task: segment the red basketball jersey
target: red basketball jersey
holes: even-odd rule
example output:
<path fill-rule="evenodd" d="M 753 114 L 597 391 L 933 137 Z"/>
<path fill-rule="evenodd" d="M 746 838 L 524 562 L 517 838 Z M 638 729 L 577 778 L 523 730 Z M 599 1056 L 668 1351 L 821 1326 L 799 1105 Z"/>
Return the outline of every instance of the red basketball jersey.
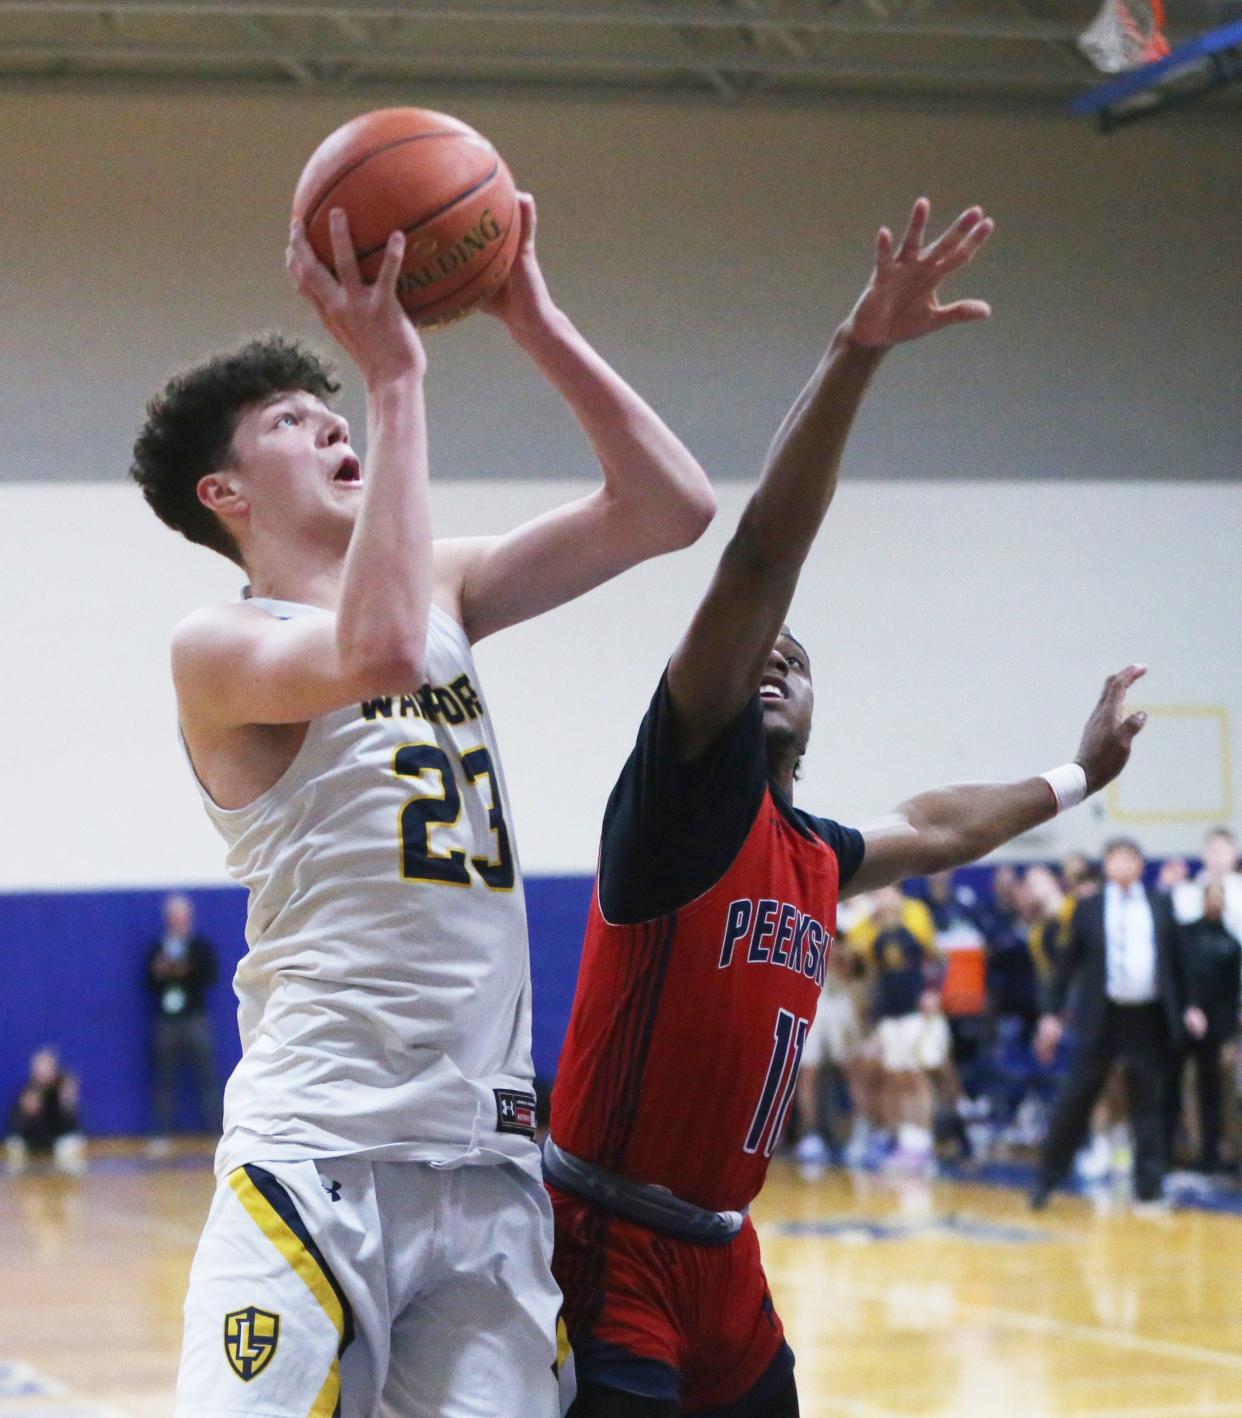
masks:
<path fill-rule="evenodd" d="M 551 1134 L 562 1149 L 634 1181 L 664 1185 L 680 1198 L 713 1210 L 742 1209 L 758 1194 L 790 1109 L 805 1038 L 817 1007 L 836 922 L 840 871 L 836 852 L 815 834 L 800 832 L 766 788 L 743 845 L 721 878 L 687 905 L 637 925 L 615 925 L 604 919 L 598 881 L 587 928 L 574 1008 L 553 1092 Z"/>

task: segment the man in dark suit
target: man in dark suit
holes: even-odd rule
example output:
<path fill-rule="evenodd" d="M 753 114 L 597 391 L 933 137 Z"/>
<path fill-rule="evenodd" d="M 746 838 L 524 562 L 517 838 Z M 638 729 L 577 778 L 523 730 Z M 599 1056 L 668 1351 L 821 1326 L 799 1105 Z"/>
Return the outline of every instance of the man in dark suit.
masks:
<path fill-rule="evenodd" d="M 1106 845 L 1104 859 L 1105 890 L 1077 906 L 1068 944 L 1054 972 L 1049 991 L 1049 1010 L 1040 1021 L 1035 1048 L 1042 1061 L 1051 1062 L 1061 1038 L 1067 1006 L 1072 998 L 1071 1021 L 1077 1047 L 1068 1079 L 1054 1108 L 1030 1202 L 1036 1210 L 1045 1205 L 1052 1190 L 1064 1179 L 1084 1138 L 1090 1114 L 1114 1063 L 1121 1059 L 1126 1065 L 1135 1161 L 1135 1191 L 1139 1204 L 1159 1202 L 1167 1164 L 1166 1139 L 1167 1092 L 1174 1062 L 1184 1036 L 1184 998 L 1176 926 L 1169 897 L 1143 887 L 1144 858 L 1137 842 L 1117 838 Z"/>
<path fill-rule="evenodd" d="M 1199 1168 L 1207 1174 L 1221 1169 L 1219 1148 L 1222 1118 L 1222 1053 L 1239 1029 L 1239 1009 L 1242 1004 L 1242 946 L 1224 923 L 1225 891 L 1221 881 L 1209 881 L 1203 890 L 1203 918 L 1182 927 L 1182 959 L 1187 1002 L 1186 1023 L 1189 1036 L 1184 1052 L 1176 1061 L 1170 1100 L 1170 1143 L 1176 1135 L 1181 1103 L 1181 1080 L 1186 1059 L 1194 1058 L 1200 1134 Z"/>

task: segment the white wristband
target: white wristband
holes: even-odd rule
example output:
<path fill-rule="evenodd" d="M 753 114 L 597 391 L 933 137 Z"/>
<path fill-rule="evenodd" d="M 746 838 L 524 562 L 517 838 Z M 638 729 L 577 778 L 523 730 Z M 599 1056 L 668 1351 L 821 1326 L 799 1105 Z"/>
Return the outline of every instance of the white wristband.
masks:
<path fill-rule="evenodd" d="M 1081 803 L 1087 795 L 1088 789 L 1085 771 L 1079 763 L 1072 762 L 1059 766 L 1040 775 L 1048 784 L 1056 801 L 1058 814 Z"/>

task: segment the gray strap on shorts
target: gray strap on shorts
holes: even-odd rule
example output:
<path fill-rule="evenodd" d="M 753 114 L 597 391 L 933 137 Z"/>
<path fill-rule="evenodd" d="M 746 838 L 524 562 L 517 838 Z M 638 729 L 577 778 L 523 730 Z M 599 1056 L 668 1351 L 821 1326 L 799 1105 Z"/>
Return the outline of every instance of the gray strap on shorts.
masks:
<path fill-rule="evenodd" d="M 661 1185 L 639 1183 L 606 1171 L 563 1150 L 548 1136 L 543 1145 L 543 1167 L 545 1178 L 555 1186 L 579 1196 L 604 1210 L 673 1237 L 705 1245 L 729 1244 L 739 1233 L 746 1217 L 746 1211 L 713 1211 L 682 1200 Z"/>

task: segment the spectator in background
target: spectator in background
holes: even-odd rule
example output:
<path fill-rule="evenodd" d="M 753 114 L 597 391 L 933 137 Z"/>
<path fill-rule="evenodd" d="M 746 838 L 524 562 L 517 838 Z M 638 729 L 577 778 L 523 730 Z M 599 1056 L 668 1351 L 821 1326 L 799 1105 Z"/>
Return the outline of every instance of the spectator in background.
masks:
<path fill-rule="evenodd" d="M 876 1044 L 882 1076 L 880 1109 L 884 1126 L 896 1136 L 897 1148 L 891 1161 L 900 1170 L 927 1170 L 934 1164 L 933 1133 L 934 1094 L 930 1074 L 943 1069 L 948 1061 L 950 1040 L 948 1027 L 940 1008 L 940 958 L 935 947 L 935 927 L 926 904 L 905 897 L 895 886 L 876 891 L 874 917 L 857 928 L 851 944 L 868 958 L 873 990 L 872 1012 L 876 1023 Z"/>
<path fill-rule="evenodd" d="M 1182 934 L 1183 973 L 1186 989 L 1188 1045 L 1177 1063 L 1171 1102 L 1170 1138 L 1175 1138 L 1182 1093 L 1181 1083 L 1186 1059 L 1194 1059 L 1199 1127 L 1199 1168 L 1207 1174 L 1220 1170 L 1220 1139 L 1222 1120 L 1222 1053 L 1239 1031 L 1239 1010 L 1242 1005 L 1242 942 L 1224 926 L 1225 889 L 1221 881 L 1209 881 L 1205 887 L 1203 917 L 1185 927 Z"/>
<path fill-rule="evenodd" d="M 1237 840 L 1233 832 L 1223 825 L 1209 831 L 1204 843 L 1203 868 L 1195 878 L 1175 885 L 1173 889 L 1173 904 L 1178 921 L 1186 925 L 1205 916 L 1204 895 L 1206 886 L 1213 881 L 1222 885 L 1224 896 L 1223 918 L 1226 929 L 1236 938 L 1242 941 L 1242 874 L 1239 869 Z"/>
<path fill-rule="evenodd" d="M 209 1020 L 206 1011 L 206 996 L 217 975 L 216 955 L 209 941 L 193 932 L 193 907 L 188 898 L 180 894 L 168 896 L 163 903 L 164 935 L 152 944 L 146 963 L 146 981 L 156 1001 L 153 1108 L 157 1130 L 147 1149 L 155 1157 L 169 1154 L 176 1080 L 180 1067 L 186 1063 L 194 1075 L 205 1129 L 218 1134 L 221 1122 L 221 1097 L 216 1075 Z"/>
<path fill-rule="evenodd" d="M 1156 889 L 1172 894 L 1184 883 L 1189 881 L 1190 875 L 1189 865 L 1183 857 L 1168 857 L 1160 864 L 1156 881 Z"/>
<path fill-rule="evenodd" d="M 987 1009 L 985 935 L 981 925 L 980 901 L 974 889 L 962 882 L 955 882 L 953 872 L 941 872 L 928 877 L 928 906 L 934 923 L 936 947 L 945 962 L 945 975 L 942 986 L 943 1005 L 953 1034 L 955 1062 L 968 1062 L 979 1047 L 980 1035 L 977 1025 Z"/>
<path fill-rule="evenodd" d="M 936 948 L 945 965 L 940 989 L 942 1009 L 950 1030 L 952 1067 L 943 1070 L 935 1129 L 938 1136 L 954 1136 L 964 1156 L 970 1153 L 971 1145 L 963 1117 L 990 1112 L 990 1106 L 976 1106 L 986 1072 L 984 1055 L 990 1023 L 987 1013 L 986 944 L 980 921 L 980 902 L 974 889 L 947 871 L 928 877 L 928 906 L 934 923 Z"/>
<path fill-rule="evenodd" d="M 820 1128 L 820 1108 L 824 1075 L 830 1075 L 831 1119 L 840 1117 L 839 1100 L 844 1096 L 851 1119 L 851 1158 L 860 1162 L 869 1138 L 872 1103 L 871 1066 L 864 1053 L 864 1016 L 858 996 L 862 962 L 845 946 L 831 950 L 817 1012 L 806 1037 L 794 1095 L 794 1112 L 800 1135 L 794 1154 L 804 1177 L 811 1180 L 826 1166 L 831 1156 L 829 1143 Z"/>
<path fill-rule="evenodd" d="M 1085 852 L 1081 852 L 1076 848 L 1061 857 L 1061 884 L 1065 890 L 1066 896 L 1077 896 L 1079 885 L 1092 879 L 1093 869 Z"/>
<path fill-rule="evenodd" d="M 1073 898 L 1066 895 L 1053 872 L 1045 866 L 1033 865 L 1026 870 L 1022 880 L 1019 897 L 1023 917 L 1028 929 L 1028 945 L 1041 989 L 1046 988 L 1067 941 L 1075 904 Z"/>
<path fill-rule="evenodd" d="M 78 1173 L 84 1166 L 84 1141 L 79 1131 L 78 1112 L 79 1086 L 75 1076 L 62 1068 L 55 1048 L 44 1047 L 32 1056 L 28 1076 L 10 1112 L 6 1152 L 9 1170 L 22 1170 L 29 1160 L 52 1158 L 59 1169 Z"/>
<path fill-rule="evenodd" d="M 1087 896 L 1095 894 L 1100 889 L 1101 880 L 1099 871 L 1081 850 L 1072 850 L 1064 854 L 1061 861 L 1061 880 L 1066 896 L 1077 902 Z"/>
<path fill-rule="evenodd" d="M 1040 987 L 1029 944 L 1029 928 L 1023 919 L 1023 896 L 1019 879 L 1013 867 L 1003 864 L 995 868 L 992 885 L 993 902 L 982 918 L 987 950 L 987 986 L 989 1005 L 1002 1031 L 1007 1034 L 1017 1028 L 1024 1038 L 1029 1038 L 1040 1012 Z"/>
<path fill-rule="evenodd" d="M 1072 990 L 1078 1049 L 1051 1120 L 1030 1204 L 1037 1210 L 1046 1204 L 1053 1189 L 1062 1181 L 1085 1134 L 1091 1112 L 1116 1059 L 1126 1061 L 1134 1145 L 1135 1191 L 1141 1208 L 1159 1203 L 1167 1164 L 1167 1096 L 1174 1060 L 1191 1016 L 1184 1008 L 1177 929 L 1168 897 L 1143 888 L 1144 858 L 1137 842 L 1117 838 L 1105 846 L 1105 891 L 1075 910 L 1069 941 L 1051 981 L 1048 1012 L 1040 1021 L 1036 1051 L 1048 1062 L 1055 1055 L 1064 1027 L 1063 1018 Z"/>

